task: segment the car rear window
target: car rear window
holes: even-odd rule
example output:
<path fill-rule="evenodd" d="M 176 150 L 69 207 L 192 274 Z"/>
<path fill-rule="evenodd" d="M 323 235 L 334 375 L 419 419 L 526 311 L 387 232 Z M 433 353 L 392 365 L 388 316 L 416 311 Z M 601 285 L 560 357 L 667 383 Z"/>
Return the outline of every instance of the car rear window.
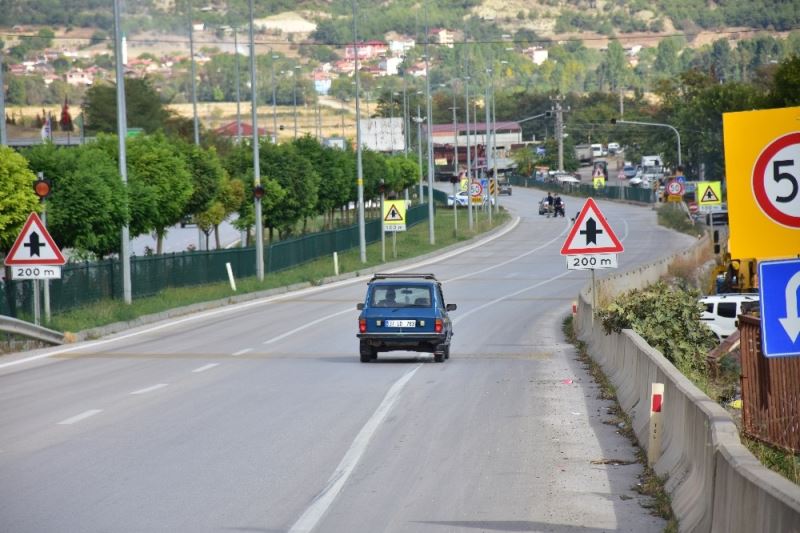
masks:
<path fill-rule="evenodd" d="M 431 292 L 430 286 L 420 285 L 400 285 L 382 286 L 378 285 L 373 287 L 370 303 L 371 306 L 380 307 L 431 307 L 432 303 Z"/>
<path fill-rule="evenodd" d="M 720 302 L 717 307 L 717 314 L 722 317 L 729 318 L 735 318 L 736 314 L 737 304 L 734 302 Z"/>

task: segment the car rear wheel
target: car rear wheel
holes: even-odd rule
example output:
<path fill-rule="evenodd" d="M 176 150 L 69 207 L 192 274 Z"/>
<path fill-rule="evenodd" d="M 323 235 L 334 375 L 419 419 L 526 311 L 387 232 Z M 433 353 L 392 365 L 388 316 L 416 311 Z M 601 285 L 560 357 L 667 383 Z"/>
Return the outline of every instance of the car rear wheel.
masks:
<path fill-rule="evenodd" d="M 367 344 L 362 342 L 360 345 L 360 361 L 363 363 L 367 363 L 373 360 L 377 359 L 377 350 L 373 347 Z"/>

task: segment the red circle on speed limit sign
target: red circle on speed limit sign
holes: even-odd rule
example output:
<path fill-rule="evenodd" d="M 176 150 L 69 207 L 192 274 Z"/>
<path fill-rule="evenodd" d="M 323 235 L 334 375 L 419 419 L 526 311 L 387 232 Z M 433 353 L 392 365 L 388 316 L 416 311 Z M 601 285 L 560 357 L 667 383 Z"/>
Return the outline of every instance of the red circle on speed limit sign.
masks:
<path fill-rule="evenodd" d="M 762 152 L 756 161 L 753 171 L 752 180 L 752 187 L 755 198 L 759 207 L 769 218 L 782 225 L 792 228 L 800 228 L 800 132 L 793 132 L 771 142 Z"/>

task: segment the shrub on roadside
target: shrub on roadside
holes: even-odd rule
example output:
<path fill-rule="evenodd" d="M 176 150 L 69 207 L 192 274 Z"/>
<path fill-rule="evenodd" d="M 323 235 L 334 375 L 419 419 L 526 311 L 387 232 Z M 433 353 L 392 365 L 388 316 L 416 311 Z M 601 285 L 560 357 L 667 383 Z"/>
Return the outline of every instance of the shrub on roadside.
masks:
<path fill-rule="evenodd" d="M 683 373 L 704 389 L 707 389 L 707 375 L 706 354 L 717 343 L 714 334 L 700 322 L 701 308 L 697 302 L 698 295 L 697 291 L 674 290 L 662 281 L 643 289 L 632 290 L 618 297 L 598 313 L 606 333 L 619 332 L 623 329 L 633 329 L 647 341 L 649 345 L 657 349 Z"/>
<path fill-rule="evenodd" d="M 677 203 L 666 203 L 657 209 L 658 224 L 689 235 L 698 236 L 702 235 L 702 230 L 697 226 L 693 224 L 684 210 L 679 207 Z"/>

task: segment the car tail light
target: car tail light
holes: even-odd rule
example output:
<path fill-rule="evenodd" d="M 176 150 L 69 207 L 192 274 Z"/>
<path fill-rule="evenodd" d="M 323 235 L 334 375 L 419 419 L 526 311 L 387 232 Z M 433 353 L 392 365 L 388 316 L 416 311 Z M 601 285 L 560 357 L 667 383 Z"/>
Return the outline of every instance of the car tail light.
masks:
<path fill-rule="evenodd" d="M 441 333 L 443 328 L 443 324 L 441 319 L 436 319 L 435 322 L 434 329 L 436 333 Z"/>
<path fill-rule="evenodd" d="M 359 332 L 361 333 L 365 333 L 367 329 L 366 319 L 362 319 L 359 319 Z"/>

